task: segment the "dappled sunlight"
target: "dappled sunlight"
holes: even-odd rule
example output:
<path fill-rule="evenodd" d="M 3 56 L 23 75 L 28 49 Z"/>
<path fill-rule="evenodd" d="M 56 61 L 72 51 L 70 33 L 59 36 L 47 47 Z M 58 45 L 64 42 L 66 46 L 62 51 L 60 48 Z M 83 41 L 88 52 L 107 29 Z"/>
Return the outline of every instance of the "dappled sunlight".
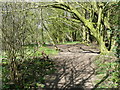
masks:
<path fill-rule="evenodd" d="M 3 86 L 4 87 L 6 87 L 16 89 L 19 87 L 20 88 L 38 88 L 37 84 L 41 84 L 43 83 L 44 85 L 45 81 L 45 78 L 44 80 L 45 75 L 49 75 L 53 73 L 54 71 L 55 73 L 55 63 L 51 60 L 50 59 L 46 60 L 43 58 L 32 58 L 34 59 L 29 58 L 28 60 L 23 61 L 23 63 L 19 63 L 19 61 L 17 66 L 18 76 L 18 80 L 19 86 L 13 83 L 14 82 L 9 82 L 10 80 L 10 75 L 9 77 L 10 70 L 6 68 L 9 68 L 9 64 L 4 66 L 3 71 L 3 78 L 4 76 L 3 83 L 4 81 Z"/>
<path fill-rule="evenodd" d="M 55 73 L 49 76 L 50 75 L 45 76 L 46 78 L 46 82 L 45 84 L 46 88 L 57 88 L 62 89 L 79 88 L 83 89 L 88 88 L 93 88 L 94 85 L 95 75 L 94 76 L 96 68 L 94 64 L 95 61 L 94 60 L 96 56 L 93 52 L 93 54 L 87 53 L 82 53 L 82 52 L 80 53 L 76 52 L 68 53 L 67 49 L 70 49 L 71 47 L 72 51 L 76 50 L 77 52 L 77 48 L 75 48 L 77 45 L 67 47 L 66 45 L 62 45 L 58 46 L 60 45 L 57 46 L 61 49 L 65 48 L 64 51 L 59 53 L 60 54 L 52 58 L 56 63 L 57 67 L 55 68 L 57 69 Z M 73 47 L 75 49 L 72 49 Z"/>
<path fill-rule="evenodd" d="M 61 89 L 63 90 L 77 88 L 82 89 L 86 89 L 91 88 L 89 89 L 104 88 L 120 88 L 120 62 L 119 58 L 120 46 L 119 41 L 120 34 L 118 18 L 119 16 L 119 6 L 120 2 L 117 0 L 114 2 L 80 2 L 76 1 L 72 2 L 61 0 L 55 0 L 55 2 L 34 2 L 34 0 L 26 2 L 23 0 L 20 2 L 16 1 L 12 2 L 8 0 L 4 2 L 0 2 L 1 8 L 0 13 L 1 25 L 0 32 L 1 45 L 0 43 L 1 48 L 0 49 L 2 53 L 0 56 L 2 58 L 2 62 L 0 62 L 0 68 L 2 71 L 2 89 L 0 86 L 0 89 L 11 90 L 38 90 L 57 89 Z M 0 78 L 1 80 L 1 73 Z"/>

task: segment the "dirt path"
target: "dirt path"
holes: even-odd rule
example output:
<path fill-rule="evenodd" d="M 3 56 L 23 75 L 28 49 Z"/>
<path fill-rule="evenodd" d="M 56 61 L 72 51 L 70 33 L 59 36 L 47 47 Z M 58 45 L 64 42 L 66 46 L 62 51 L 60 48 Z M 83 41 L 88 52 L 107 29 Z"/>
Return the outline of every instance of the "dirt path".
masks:
<path fill-rule="evenodd" d="M 63 51 L 61 52 L 56 56 L 50 58 L 53 58 L 57 63 L 57 72 L 54 74 L 50 76 L 46 76 L 46 86 L 49 88 L 58 88 L 62 89 L 71 88 L 79 88 L 83 89 L 88 88 L 92 88 L 94 87 L 94 83 L 93 83 L 96 79 L 94 72 L 95 72 L 95 65 L 93 64 L 95 57 L 99 55 L 99 51 L 93 47 L 83 45 L 79 44 L 76 44 L 72 45 L 58 45 L 58 47 Z"/>

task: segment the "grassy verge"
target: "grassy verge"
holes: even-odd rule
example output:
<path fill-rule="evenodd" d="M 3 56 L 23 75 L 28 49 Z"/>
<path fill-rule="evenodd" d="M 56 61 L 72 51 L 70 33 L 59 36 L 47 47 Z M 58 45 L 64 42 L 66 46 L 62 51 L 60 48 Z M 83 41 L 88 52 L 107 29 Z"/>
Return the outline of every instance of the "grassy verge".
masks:
<path fill-rule="evenodd" d="M 37 48 L 35 47 L 28 47 L 26 50 L 26 54 L 32 56 L 41 57 L 42 56 L 42 52 L 46 53 L 44 54 L 51 56 L 49 55 L 54 55 L 59 54 L 57 53 L 59 52 L 54 49 L 49 48 L 45 46 Z"/>

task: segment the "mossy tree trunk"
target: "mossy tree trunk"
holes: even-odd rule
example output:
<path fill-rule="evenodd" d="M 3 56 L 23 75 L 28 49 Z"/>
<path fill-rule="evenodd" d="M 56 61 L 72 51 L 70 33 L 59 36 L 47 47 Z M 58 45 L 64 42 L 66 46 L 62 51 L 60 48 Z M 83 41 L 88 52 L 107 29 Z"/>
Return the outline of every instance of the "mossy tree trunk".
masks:
<path fill-rule="evenodd" d="M 103 37 L 100 33 L 99 28 L 100 23 L 101 15 L 100 16 L 100 18 L 98 20 L 98 27 L 96 28 L 94 28 L 93 23 L 86 19 L 84 18 L 86 17 L 81 16 L 79 12 L 73 7 L 70 6 L 71 9 L 73 13 L 75 13 L 84 24 L 85 26 L 89 28 L 91 33 L 96 39 L 99 45 L 99 46 L 101 53 L 108 53 L 109 52 L 106 46 L 105 47 L 105 42 L 103 41 Z M 100 11 L 100 14 L 103 12 L 101 11 Z"/>

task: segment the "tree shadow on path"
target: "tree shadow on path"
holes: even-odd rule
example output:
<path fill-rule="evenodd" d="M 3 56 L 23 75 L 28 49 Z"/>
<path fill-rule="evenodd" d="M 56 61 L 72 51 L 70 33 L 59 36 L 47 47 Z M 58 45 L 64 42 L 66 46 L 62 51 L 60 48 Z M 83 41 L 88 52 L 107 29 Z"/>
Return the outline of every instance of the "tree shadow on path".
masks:
<path fill-rule="evenodd" d="M 66 89 L 70 89 L 77 88 L 82 89 L 91 88 L 93 86 L 91 80 L 92 76 L 93 77 L 95 70 L 92 66 L 93 61 L 92 60 L 88 60 L 90 61 L 85 63 L 84 59 L 79 63 L 75 64 L 77 63 L 73 62 L 75 60 L 64 58 L 66 59 L 60 60 L 56 60 L 57 64 L 56 69 L 57 67 L 57 71 L 52 75 L 48 75 L 45 77 L 46 81 L 45 85 L 46 87 L 44 88 L 48 89 L 46 88 L 55 89 L 62 89 L 62 90 Z"/>

